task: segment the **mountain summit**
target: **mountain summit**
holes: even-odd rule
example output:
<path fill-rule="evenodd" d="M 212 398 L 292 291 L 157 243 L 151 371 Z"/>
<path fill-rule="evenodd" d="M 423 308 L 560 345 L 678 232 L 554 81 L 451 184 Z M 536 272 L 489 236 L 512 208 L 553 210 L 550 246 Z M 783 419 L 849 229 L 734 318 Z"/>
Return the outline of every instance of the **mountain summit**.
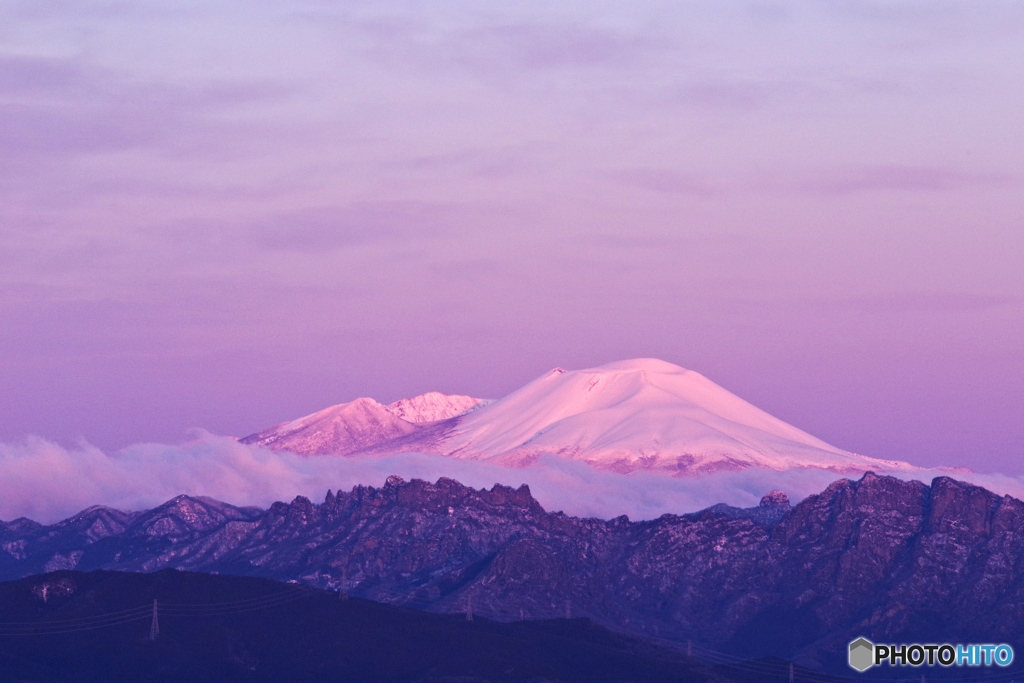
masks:
<path fill-rule="evenodd" d="M 893 469 L 914 469 L 907 463 L 870 458 L 838 449 L 774 417 L 720 387 L 698 373 L 658 359 L 632 359 L 578 371 L 554 369 L 503 398 L 490 401 L 432 393 L 386 406 L 365 398 L 286 423 L 242 439 L 246 442 L 304 454 L 379 455 L 400 452 L 422 452 L 515 466 L 527 465 L 546 453 L 587 462 L 596 468 L 626 473 L 642 469 L 677 476 L 722 470 L 815 468 L 847 473 Z"/>

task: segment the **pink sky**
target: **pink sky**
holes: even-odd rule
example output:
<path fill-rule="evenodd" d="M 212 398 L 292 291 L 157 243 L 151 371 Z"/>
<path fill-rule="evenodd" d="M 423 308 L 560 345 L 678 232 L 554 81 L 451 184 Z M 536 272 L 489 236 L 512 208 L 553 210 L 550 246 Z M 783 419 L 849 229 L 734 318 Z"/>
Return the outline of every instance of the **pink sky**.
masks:
<path fill-rule="evenodd" d="M 11 0 L 0 19 L 0 440 L 16 441 L 30 434 L 115 448 L 139 441 L 180 441 L 192 426 L 236 436 L 364 394 L 386 401 L 430 390 L 498 397 L 555 366 L 577 368 L 650 355 L 697 370 L 745 399 L 836 446 L 879 457 L 1021 474 L 1024 470 L 1024 10 L 1020 2 L 916 1 L 552 3 L 266 1 L 139 2 Z"/>

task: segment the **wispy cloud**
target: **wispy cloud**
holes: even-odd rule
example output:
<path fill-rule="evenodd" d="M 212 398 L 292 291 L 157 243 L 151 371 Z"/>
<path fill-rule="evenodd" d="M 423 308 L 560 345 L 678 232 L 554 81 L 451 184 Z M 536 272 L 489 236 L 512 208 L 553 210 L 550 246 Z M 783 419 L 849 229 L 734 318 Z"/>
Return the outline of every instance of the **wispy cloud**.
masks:
<path fill-rule="evenodd" d="M 850 310 L 874 313 L 885 313 L 902 314 L 910 312 L 967 312 L 982 311 L 1009 306 L 1019 306 L 1024 302 L 1024 298 L 1016 296 L 978 294 L 966 292 L 920 292 L 918 293 L 893 293 L 881 295 L 865 296 L 821 302 L 821 306 L 836 310 Z"/>
<path fill-rule="evenodd" d="M 527 23 L 484 26 L 456 33 L 451 37 L 450 47 L 459 60 L 477 64 L 487 61 L 492 67 L 502 64 L 535 69 L 549 69 L 567 67 L 628 66 L 654 49 L 656 44 L 646 35 L 631 35 L 618 31 L 571 23 L 551 24 Z"/>
<path fill-rule="evenodd" d="M 642 168 L 613 170 L 607 173 L 607 177 L 623 185 L 640 188 L 654 192 L 666 194 L 678 194 L 700 196 L 708 196 L 716 192 L 703 176 L 693 173 L 668 169 Z"/>
<path fill-rule="evenodd" d="M 326 207 L 279 214 L 246 229 L 248 236 L 262 246 L 278 250 L 302 251 L 332 249 L 395 240 L 406 240 L 436 236 L 452 228 L 453 216 L 458 214 L 458 207 L 424 202 L 389 201 L 385 202 L 363 202 L 334 207 Z"/>
<path fill-rule="evenodd" d="M 784 84 L 769 84 L 721 79 L 688 83 L 672 89 L 664 98 L 667 103 L 691 108 L 715 110 L 729 110 L 741 112 L 750 112 L 767 104 L 774 94 L 792 90 L 792 86 Z"/>
<path fill-rule="evenodd" d="M 459 19 L 447 25 L 409 18 L 392 20 L 348 21 L 345 25 L 373 38 L 371 55 L 388 63 L 411 67 L 428 64 L 435 68 L 454 68 L 482 75 L 514 75 L 526 77 L 531 73 L 565 69 L 627 68 L 655 52 L 662 45 L 648 32 L 630 32 L 620 27 L 601 26 L 569 21 L 555 17 L 524 19 L 513 14 L 507 18 L 461 13 Z"/>
<path fill-rule="evenodd" d="M 125 117 L 114 111 L 101 109 L 86 110 L 69 105 L 50 105 L 2 104 L 0 108 L 0 153 L 9 161 L 40 161 L 43 157 L 64 158 L 91 153 L 117 152 L 152 144 L 161 139 L 161 131 L 169 124 L 166 114 L 156 111 L 140 116 Z"/>
<path fill-rule="evenodd" d="M 596 245 L 617 250 L 628 249 L 655 250 L 665 253 L 675 253 L 680 251 L 699 249 L 703 251 L 740 246 L 751 242 L 742 236 L 730 233 L 693 231 L 671 234 L 643 233 L 639 232 L 627 235 L 610 233 L 595 234 L 589 240 Z"/>
<path fill-rule="evenodd" d="M 950 168 L 897 165 L 870 165 L 824 170 L 798 182 L 797 186 L 800 191 L 815 194 L 840 195 L 869 192 L 943 192 L 976 186 L 1013 184 L 1019 181 L 1008 175 L 973 173 Z"/>
<path fill-rule="evenodd" d="M 240 147 L 253 147 L 260 138 L 258 125 L 235 120 L 229 123 L 222 118 L 228 112 L 265 105 L 286 97 L 292 87 L 277 81 L 227 80 L 190 84 L 137 81 L 129 74 L 67 60 L 5 57 L 0 64 L 0 153 L 5 163 L 0 166 L 0 177 L 50 187 L 49 196 L 56 200 L 59 194 L 54 178 L 73 172 L 66 164 L 107 155 L 128 154 L 127 164 L 145 168 L 145 159 L 174 159 L 194 165 L 199 160 L 235 154 Z M 76 205 L 91 191 L 89 185 L 99 178 L 78 176 L 75 191 L 67 201 Z M 168 183 L 163 179 L 148 177 L 142 189 Z M 139 184 L 143 177 L 123 173 L 124 180 Z"/>
<path fill-rule="evenodd" d="M 0 90 L 7 98 L 31 93 L 79 91 L 87 86 L 90 79 L 86 71 L 78 64 L 70 60 L 20 55 L 0 55 Z"/>

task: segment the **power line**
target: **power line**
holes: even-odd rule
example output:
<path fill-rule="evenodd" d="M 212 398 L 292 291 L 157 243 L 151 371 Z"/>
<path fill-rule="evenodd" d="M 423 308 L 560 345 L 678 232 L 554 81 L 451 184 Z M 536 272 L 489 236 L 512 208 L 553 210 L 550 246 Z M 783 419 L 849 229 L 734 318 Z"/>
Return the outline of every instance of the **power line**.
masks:
<path fill-rule="evenodd" d="M 155 598 L 152 605 L 63 620 L 43 620 L 36 622 L 0 622 L 0 636 L 34 636 L 64 634 L 110 627 L 150 619 L 150 640 L 155 640 L 159 633 L 159 613 L 169 616 L 182 617 L 202 617 L 231 615 L 278 606 L 316 594 L 314 590 L 302 586 L 287 589 L 279 593 L 234 601 L 199 604 L 158 604 Z"/>

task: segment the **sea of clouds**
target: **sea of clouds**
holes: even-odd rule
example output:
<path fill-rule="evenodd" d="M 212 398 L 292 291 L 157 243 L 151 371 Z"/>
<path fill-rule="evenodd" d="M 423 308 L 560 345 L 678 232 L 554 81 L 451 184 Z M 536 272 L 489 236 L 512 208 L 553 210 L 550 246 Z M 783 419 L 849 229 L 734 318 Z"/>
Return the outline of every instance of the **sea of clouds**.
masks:
<path fill-rule="evenodd" d="M 626 513 L 631 519 L 652 519 L 665 513 L 693 512 L 721 502 L 743 507 L 755 506 L 766 492 L 776 489 L 786 491 L 794 503 L 821 490 L 840 476 L 817 470 L 723 472 L 687 478 L 674 478 L 644 473 L 623 475 L 595 470 L 585 464 L 547 455 L 528 468 L 514 469 L 481 462 L 418 454 L 401 454 L 377 458 L 305 457 L 242 444 L 233 439 L 203 433 L 181 446 L 143 442 L 109 454 L 85 442 L 70 448 L 36 437 L 12 444 L 0 444 L 0 519 L 9 520 L 23 516 L 45 523 L 61 520 L 85 508 L 99 504 L 126 510 L 148 509 L 180 494 L 211 497 L 234 504 L 266 506 L 277 500 L 289 501 L 299 494 L 319 502 L 329 490 L 346 490 L 358 484 L 381 486 L 389 474 L 434 481 L 443 475 L 480 489 L 498 483 L 517 487 L 526 482 L 537 500 L 548 510 L 561 510 L 571 515 L 610 518 Z M 995 474 L 956 473 L 955 478 L 976 483 L 998 493 L 1024 499 L 1024 479 Z M 949 473 L 931 470 L 891 473 L 905 479 L 929 480 Z"/>

